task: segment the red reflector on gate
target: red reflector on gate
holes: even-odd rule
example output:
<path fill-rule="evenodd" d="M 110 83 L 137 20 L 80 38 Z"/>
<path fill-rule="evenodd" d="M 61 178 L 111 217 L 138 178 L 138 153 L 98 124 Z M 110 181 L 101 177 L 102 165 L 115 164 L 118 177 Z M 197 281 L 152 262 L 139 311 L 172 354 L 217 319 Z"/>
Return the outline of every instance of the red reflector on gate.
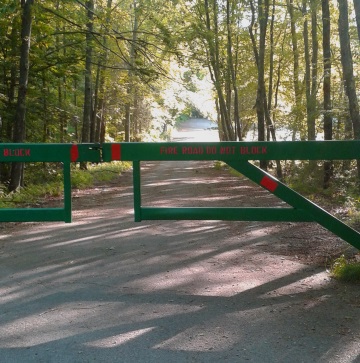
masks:
<path fill-rule="evenodd" d="M 112 156 L 112 160 L 121 160 L 121 145 L 119 144 L 112 144 L 111 147 Z"/>
<path fill-rule="evenodd" d="M 71 162 L 76 162 L 79 156 L 79 152 L 78 147 L 76 144 L 73 144 L 70 151 L 70 158 Z"/>
<path fill-rule="evenodd" d="M 262 186 L 271 192 L 274 192 L 276 189 L 278 185 L 278 183 L 269 177 L 268 176 L 264 176 L 262 180 L 260 181 L 260 185 Z"/>

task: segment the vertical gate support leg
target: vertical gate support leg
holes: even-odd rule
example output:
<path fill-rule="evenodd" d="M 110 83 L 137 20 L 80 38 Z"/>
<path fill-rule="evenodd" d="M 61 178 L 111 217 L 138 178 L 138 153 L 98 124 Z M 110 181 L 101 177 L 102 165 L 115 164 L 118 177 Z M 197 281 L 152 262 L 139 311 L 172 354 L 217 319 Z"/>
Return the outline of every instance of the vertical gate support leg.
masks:
<path fill-rule="evenodd" d="M 67 161 L 63 163 L 63 167 L 64 187 L 64 221 L 67 223 L 71 223 L 72 219 L 72 209 L 71 188 L 71 165 L 69 161 Z"/>
<path fill-rule="evenodd" d="M 140 161 L 134 159 L 133 164 L 133 177 L 134 199 L 134 216 L 135 222 L 140 222 L 142 221 L 141 210 L 141 174 Z"/>

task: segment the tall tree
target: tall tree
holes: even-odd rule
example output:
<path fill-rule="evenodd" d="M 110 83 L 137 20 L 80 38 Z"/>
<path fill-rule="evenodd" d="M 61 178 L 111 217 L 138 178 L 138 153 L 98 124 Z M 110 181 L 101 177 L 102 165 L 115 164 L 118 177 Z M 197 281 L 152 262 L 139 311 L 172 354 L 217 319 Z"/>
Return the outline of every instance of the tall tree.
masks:
<path fill-rule="evenodd" d="M 94 0 L 86 1 L 87 24 L 86 27 L 87 28 L 86 35 L 86 45 L 85 68 L 85 73 L 84 96 L 83 117 L 82 138 L 81 140 L 83 143 L 90 142 L 90 125 L 92 113 L 92 104 L 93 106 L 92 97 L 92 67 L 93 59 L 92 61 L 93 51 L 92 53 L 93 44 L 92 40 L 93 38 L 93 32 L 94 10 Z"/>
<path fill-rule="evenodd" d="M 338 26 L 340 39 L 341 57 L 345 90 L 349 101 L 349 110 L 353 128 L 354 138 L 356 139 L 360 139 L 360 119 L 359 106 L 356 89 L 353 65 L 353 61 L 350 43 L 348 11 L 348 4 L 347 0 L 338 0 L 339 15 Z M 357 160 L 358 177 L 360 180 L 360 160 Z"/>
<path fill-rule="evenodd" d="M 323 35 L 323 99 L 324 131 L 324 140 L 332 140 L 332 117 L 331 110 L 332 112 L 331 97 L 331 47 L 330 43 L 331 37 L 331 26 L 330 17 L 329 0 L 322 0 L 322 13 Z M 329 187 L 332 174 L 333 167 L 333 163 L 330 161 L 324 161 L 324 175 L 323 186 L 325 189 Z"/>
<path fill-rule="evenodd" d="M 255 42 L 253 39 L 253 45 L 255 57 L 257 60 L 258 75 L 257 88 L 256 104 L 255 104 L 257 116 L 258 136 L 258 141 L 265 141 L 265 122 L 266 118 L 267 106 L 265 82 L 265 61 L 266 39 L 267 26 L 268 22 L 269 8 L 269 0 L 258 0 L 258 19 L 260 31 L 259 38 L 259 46 L 257 47 Z M 267 169 L 267 162 L 264 160 L 260 160 L 260 165 L 263 169 Z M 252 10 L 252 16 L 254 19 L 254 7 L 251 0 Z M 250 36 L 254 39 L 253 35 Z M 250 27 L 250 33 L 252 30 Z"/>
<path fill-rule="evenodd" d="M 237 82 L 237 76 L 236 74 L 233 53 L 232 30 L 231 31 L 232 18 L 231 13 L 232 15 L 231 2 L 230 0 L 226 0 L 226 13 L 227 35 L 227 52 L 228 66 L 231 76 L 231 81 L 234 94 L 234 115 L 235 131 L 237 137 L 241 142 L 242 138 L 242 131 L 240 119 L 239 104 L 239 98 Z"/>
<path fill-rule="evenodd" d="M 132 8 L 133 8 L 132 34 L 132 39 L 129 45 L 129 66 L 127 86 L 127 94 L 125 106 L 125 117 L 124 121 L 125 137 L 125 141 L 127 142 L 131 141 L 131 109 L 134 105 L 134 73 L 135 69 L 136 53 L 138 34 L 139 22 L 138 7 L 137 0 L 133 0 Z"/>
<path fill-rule="evenodd" d="M 224 78 L 222 72 L 223 65 L 222 67 L 221 51 L 220 47 L 221 43 L 221 38 L 219 28 L 219 11 L 218 2 L 215 0 L 211 0 L 213 4 L 210 4 L 209 0 L 204 0 L 205 21 L 207 32 L 205 35 L 207 46 L 207 50 L 209 61 L 208 65 L 210 73 L 217 95 L 217 103 L 219 112 L 220 128 L 222 131 L 224 136 L 224 140 L 234 140 L 235 136 L 234 130 L 230 118 L 229 105 L 227 102 L 227 95 L 223 89 Z"/>
<path fill-rule="evenodd" d="M 301 125 L 303 117 L 302 106 L 302 87 L 300 79 L 300 53 L 298 43 L 298 37 L 296 29 L 296 21 L 294 1 L 292 0 L 287 0 L 287 7 L 290 18 L 291 40 L 292 44 L 293 60 L 293 81 L 295 97 L 295 104 L 293 107 L 293 112 L 295 121 L 294 125 L 293 134 L 293 139 L 297 131 L 300 131 L 301 138 L 304 138 Z"/>
<path fill-rule="evenodd" d="M 316 112 L 317 76 L 318 45 L 317 24 L 317 1 L 312 0 L 310 3 L 311 23 L 311 36 L 312 54 L 310 48 L 308 25 L 308 17 L 307 0 L 303 0 L 302 8 L 304 20 L 303 28 L 305 61 L 305 79 L 306 99 L 307 121 L 307 136 L 308 140 L 315 140 L 316 136 L 316 126 L 315 128 Z"/>
<path fill-rule="evenodd" d="M 18 93 L 16 111 L 14 123 L 13 138 L 13 142 L 17 143 L 21 143 L 25 141 L 25 127 L 26 105 L 26 98 L 28 86 L 29 70 L 29 61 L 30 45 L 32 22 L 32 7 L 34 3 L 34 0 L 21 0 L 22 13 L 21 32 L 20 64 Z M 14 191 L 20 188 L 23 177 L 23 163 L 12 163 L 11 176 L 9 187 L 9 191 Z"/>
<path fill-rule="evenodd" d="M 359 42 L 360 42 L 360 1 L 358 0 L 353 0 L 355 13 L 356 17 L 357 30 Z"/>
<path fill-rule="evenodd" d="M 106 122 L 105 117 L 105 100 L 106 88 L 105 90 L 106 80 L 105 70 L 108 63 L 109 53 L 107 36 L 105 33 L 102 38 L 102 49 L 100 53 L 98 62 L 97 71 L 96 91 L 95 94 L 94 111 L 95 115 L 94 116 L 95 120 L 94 125 L 95 129 L 94 134 L 94 142 L 98 142 L 102 143 L 105 142 L 105 126 Z M 104 30 L 109 29 L 111 24 L 111 16 L 112 0 L 107 0 L 106 12 Z"/>

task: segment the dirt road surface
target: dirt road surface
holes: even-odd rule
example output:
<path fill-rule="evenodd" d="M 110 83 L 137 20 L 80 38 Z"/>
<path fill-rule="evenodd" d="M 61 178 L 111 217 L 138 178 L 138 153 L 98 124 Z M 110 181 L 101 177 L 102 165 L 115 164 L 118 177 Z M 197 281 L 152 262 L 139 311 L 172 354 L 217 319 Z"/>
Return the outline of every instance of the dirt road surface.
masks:
<path fill-rule="evenodd" d="M 0 238 L 0 361 L 6 363 L 67 363 L 100 362 L 143 363 L 228 362 L 341 363 L 360 362 L 360 286 L 339 283 L 330 278 L 326 270 L 326 261 L 345 249 L 347 244 L 315 224 L 206 221 L 133 221 L 131 171 L 119 177 L 112 185 L 99 185 L 96 189 L 73 193 L 74 211 L 72 224 L 56 223 L 27 223 L 2 225 Z M 246 180 L 230 175 L 227 170 L 216 170 L 210 162 L 143 163 L 142 172 L 143 206 L 259 206 L 282 205 L 281 201 Z M 215 135 L 208 120 L 197 120 L 184 124 L 182 131 L 173 136 L 178 140 L 211 140 Z"/>

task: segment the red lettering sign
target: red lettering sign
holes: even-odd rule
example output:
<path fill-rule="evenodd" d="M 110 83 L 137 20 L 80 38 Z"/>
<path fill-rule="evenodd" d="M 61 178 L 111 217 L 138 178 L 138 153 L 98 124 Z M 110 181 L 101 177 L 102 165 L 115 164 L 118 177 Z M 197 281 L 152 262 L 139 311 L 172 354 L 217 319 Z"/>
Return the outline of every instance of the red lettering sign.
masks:
<path fill-rule="evenodd" d="M 30 157 L 31 155 L 31 149 L 27 149 L 20 148 L 16 149 L 3 149 L 3 156 L 6 157 Z"/>
<path fill-rule="evenodd" d="M 168 147 L 162 146 L 160 149 L 160 154 L 171 155 L 176 155 L 178 154 L 177 149 L 177 147 Z"/>
<path fill-rule="evenodd" d="M 229 146 L 225 147 L 220 147 L 220 154 L 224 154 L 228 155 L 231 154 L 235 154 L 235 146 Z"/>
<path fill-rule="evenodd" d="M 267 147 L 265 146 L 241 146 L 240 149 L 240 154 L 243 155 L 252 155 L 267 154 Z"/>
<path fill-rule="evenodd" d="M 182 152 L 183 156 L 185 154 L 194 155 L 199 154 L 199 155 L 204 153 L 204 151 L 203 147 L 191 147 L 193 146 L 185 147 L 186 146 L 182 147 Z"/>

